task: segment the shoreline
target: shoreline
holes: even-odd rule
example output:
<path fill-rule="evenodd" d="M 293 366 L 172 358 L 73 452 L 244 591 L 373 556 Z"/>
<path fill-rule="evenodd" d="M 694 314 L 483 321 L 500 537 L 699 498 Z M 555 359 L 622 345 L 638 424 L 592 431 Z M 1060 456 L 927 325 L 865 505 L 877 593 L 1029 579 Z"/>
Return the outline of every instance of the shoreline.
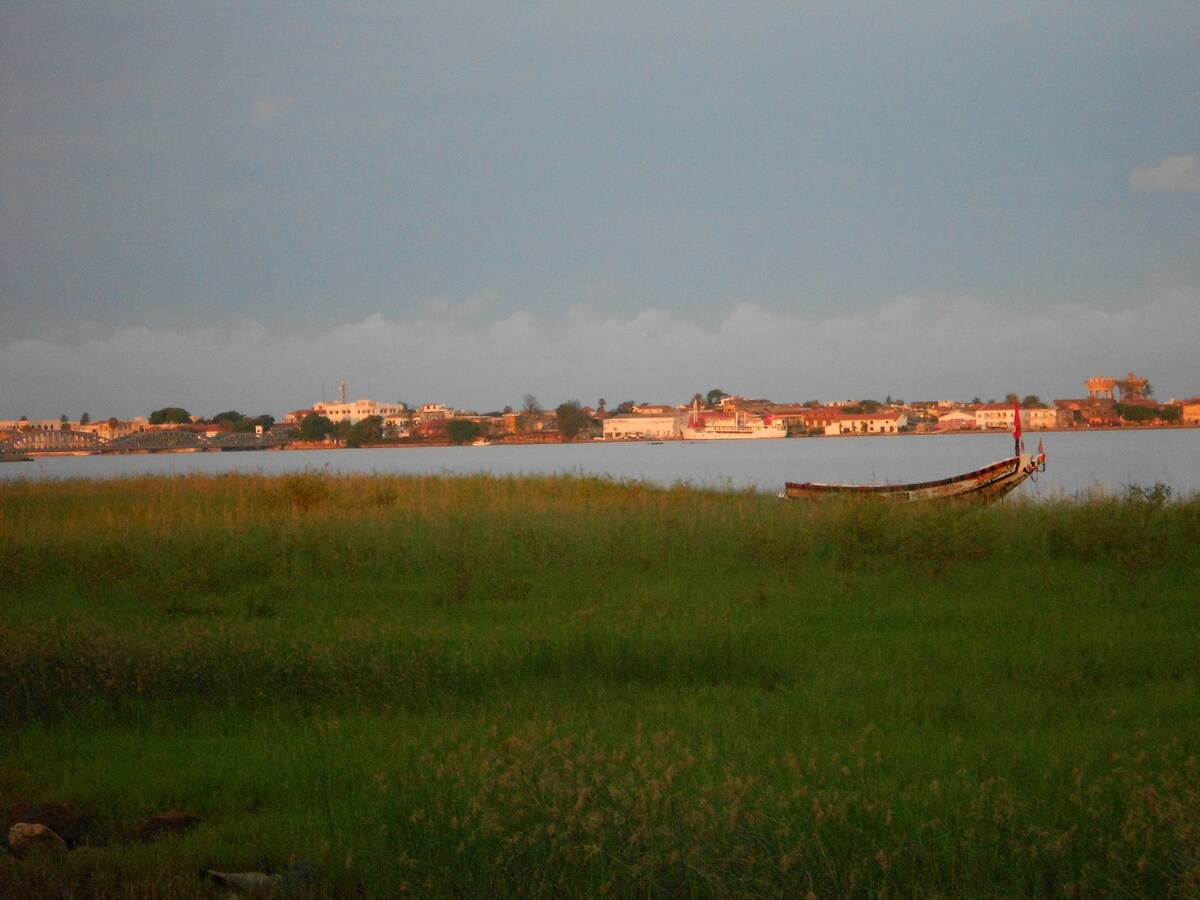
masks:
<path fill-rule="evenodd" d="M 450 447 L 474 448 L 472 443 L 456 444 L 446 441 L 365 443 L 358 448 L 320 442 L 292 442 L 257 448 L 250 447 L 233 450 L 219 447 L 151 450 L 146 449 L 126 450 L 102 449 L 90 450 L 21 450 L 23 458 L 13 459 L 11 455 L 2 461 L 29 461 L 33 459 L 78 456 L 126 456 L 196 454 L 236 452 L 243 453 L 286 451 L 377 449 L 428 449 Z M 842 434 L 836 435 L 816 434 L 790 435 L 783 440 L 834 439 L 864 439 L 963 436 L 982 436 L 993 437 L 1010 432 L 1000 429 L 962 429 L 942 431 L 912 431 L 878 434 Z M 596 439 L 579 441 L 517 440 L 493 439 L 491 446 L 506 447 L 604 443 L 611 444 L 649 445 L 667 443 L 722 443 L 721 439 L 692 439 L 674 437 L 612 440 Z M 1022 434 L 1026 438 L 1046 434 L 1057 434 L 1200 430 L 1200 423 L 1165 426 L 1144 426 L 1140 425 L 1055 428 L 1030 430 Z M 772 440 L 751 438 L 746 440 Z"/>

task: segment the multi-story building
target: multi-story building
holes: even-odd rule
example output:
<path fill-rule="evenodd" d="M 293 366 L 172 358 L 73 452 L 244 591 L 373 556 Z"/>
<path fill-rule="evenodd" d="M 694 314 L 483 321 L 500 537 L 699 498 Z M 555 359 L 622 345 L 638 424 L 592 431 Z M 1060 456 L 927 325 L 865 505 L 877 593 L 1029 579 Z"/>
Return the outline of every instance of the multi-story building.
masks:
<path fill-rule="evenodd" d="M 1188 400 L 1178 401 L 1181 408 L 1181 422 L 1186 425 L 1200 425 L 1200 398 L 1193 398 Z"/>
<path fill-rule="evenodd" d="M 401 435 L 406 434 L 410 423 L 413 418 L 413 412 L 403 403 L 381 403 L 368 399 L 362 399 L 350 402 L 329 402 L 321 401 L 313 404 L 312 408 L 290 412 L 284 418 L 284 424 L 299 426 L 310 412 L 323 416 L 335 423 L 345 422 L 352 425 L 371 416 L 377 416 L 382 419 L 384 429 Z"/>
<path fill-rule="evenodd" d="M 892 434 L 906 430 L 908 422 L 907 415 L 899 410 L 884 408 L 873 413 L 859 414 L 841 414 L 837 420 L 826 426 L 825 431 L 827 435 L 872 434 Z"/>
<path fill-rule="evenodd" d="M 1056 407 L 1039 407 L 1022 410 L 1022 428 L 1029 430 L 1046 430 L 1061 427 L 1065 424 L 1066 416 Z"/>
<path fill-rule="evenodd" d="M 994 429 L 1013 430 L 1015 415 L 1014 406 L 1010 403 L 989 403 L 975 407 L 976 426 L 981 429 Z M 1056 407 L 1020 408 L 1020 420 L 1022 430 L 1045 430 L 1061 427 L 1065 424 L 1066 414 Z"/>
<path fill-rule="evenodd" d="M 784 420 L 787 424 L 790 433 L 812 433 L 823 432 L 831 424 L 837 421 L 843 414 L 840 408 L 816 405 L 785 404 L 787 405 L 775 405 L 768 410 L 775 418 Z"/>
<path fill-rule="evenodd" d="M 658 440 L 679 438 L 681 434 L 681 423 L 685 414 L 674 413 L 661 415 L 647 414 L 619 415 L 608 416 L 603 423 L 603 436 L 605 440 Z"/>
<path fill-rule="evenodd" d="M 406 417 L 410 412 L 404 403 L 385 404 L 368 399 L 361 399 L 349 402 L 319 402 L 313 404 L 312 411 L 324 416 L 335 422 L 345 421 L 353 424 L 371 416 L 378 416 L 385 419 Z"/>

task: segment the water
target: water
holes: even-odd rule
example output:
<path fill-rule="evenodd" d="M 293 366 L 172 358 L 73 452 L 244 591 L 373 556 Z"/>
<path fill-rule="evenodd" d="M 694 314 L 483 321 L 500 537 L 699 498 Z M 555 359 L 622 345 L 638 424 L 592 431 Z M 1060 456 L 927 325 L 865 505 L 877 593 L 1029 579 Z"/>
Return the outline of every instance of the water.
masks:
<path fill-rule="evenodd" d="M 234 471 L 270 474 L 315 470 L 339 473 L 418 474 L 596 474 L 617 479 L 780 492 L 786 481 L 843 481 L 893 483 L 933 479 L 968 471 L 1012 454 L 1012 437 L 1000 434 L 967 434 L 697 442 L 581 444 L 206 453 L 36 458 L 33 462 L 0 464 L 0 479 L 110 478 L 146 474 L 217 473 Z M 1176 496 L 1200 494 L 1200 429 L 1057 432 L 1025 435 L 1029 450 L 1042 438 L 1048 457 L 1047 471 L 1018 488 L 1016 495 L 1046 499 L 1095 493 L 1123 494 L 1132 484 L 1148 488 L 1162 483 Z"/>

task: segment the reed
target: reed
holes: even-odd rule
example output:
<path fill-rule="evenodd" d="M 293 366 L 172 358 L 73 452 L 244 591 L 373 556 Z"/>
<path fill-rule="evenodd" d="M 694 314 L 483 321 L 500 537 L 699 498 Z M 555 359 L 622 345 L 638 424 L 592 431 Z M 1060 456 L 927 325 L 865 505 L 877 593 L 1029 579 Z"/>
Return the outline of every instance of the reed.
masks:
<path fill-rule="evenodd" d="M 904 507 L 869 502 L 802 505 L 746 492 L 654 487 L 581 476 L 539 478 L 338 476 L 317 470 L 284 477 L 241 475 L 3 484 L 0 492 L 0 804 L 57 798 L 77 804 L 92 819 L 87 845 L 58 862 L 0 857 L 0 894 L 207 896 L 194 871 L 316 863 L 316 895 L 563 896 L 1195 895 L 1200 889 L 1200 627 L 1193 584 L 1200 557 L 1200 500 L 1153 493 L 1051 503 Z M 135 841 L 140 821 L 168 807 L 200 816 L 196 830 L 156 845 Z"/>

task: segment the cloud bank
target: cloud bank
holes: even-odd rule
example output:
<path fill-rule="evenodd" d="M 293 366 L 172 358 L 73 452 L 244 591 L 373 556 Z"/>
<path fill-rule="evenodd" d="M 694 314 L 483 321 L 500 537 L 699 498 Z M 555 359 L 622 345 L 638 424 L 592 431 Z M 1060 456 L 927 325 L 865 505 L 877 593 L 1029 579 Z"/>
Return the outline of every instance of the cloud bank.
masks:
<path fill-rule="evenodd" d="M 1170 156 L 1155 166 L 1135 168 L 1131 176 L 1131 187 L 1136 192 L 1200 193 L 1200 154 Z"/>
<path fill-rule="evenodd" d="M 322 331 L 271 332 L 252 320 L 230 328 L 180 331 L 128 328 L 102 333 L 93 327 L 78 325 L 47 337 L 14 341 L 0 347 L 0 418 L 56 418 L 61 414 L 130 417 L 172 404 L 207 417 L 228 409 L 279 416 L 323 398 L 334 400 L 340 380 L 347 379 L 349 397 L 440 403 L 483 412 L 519 404 L 532 393 L 548 408 L 566 400 L 614 405 L 624 400 L 679 403 L 712 388 L 781 402 L 873 398 L 985 400 L 1012 392 L 1049 398 L 1081 396 L 1085 377 L 1133 371 L 1150 379 L 1159 397 L 1200 395 L 1200 360 L 1194 352 L 1194 336 L 1200 332 L 1200 288 L 1186 284 L 1163 292 L 1142 306 L 1111 312 L 1066 305 L 1022 317 L 977 297 L 896 297 L 866 313 L 820 319 L 740 301 L 714 321 L 657 309 L 621 317 L 578 305 L 557 318 L 525 311 L 487 316 L 488 303 L 476 297 L 397 319 L 378 314 Z"/>

